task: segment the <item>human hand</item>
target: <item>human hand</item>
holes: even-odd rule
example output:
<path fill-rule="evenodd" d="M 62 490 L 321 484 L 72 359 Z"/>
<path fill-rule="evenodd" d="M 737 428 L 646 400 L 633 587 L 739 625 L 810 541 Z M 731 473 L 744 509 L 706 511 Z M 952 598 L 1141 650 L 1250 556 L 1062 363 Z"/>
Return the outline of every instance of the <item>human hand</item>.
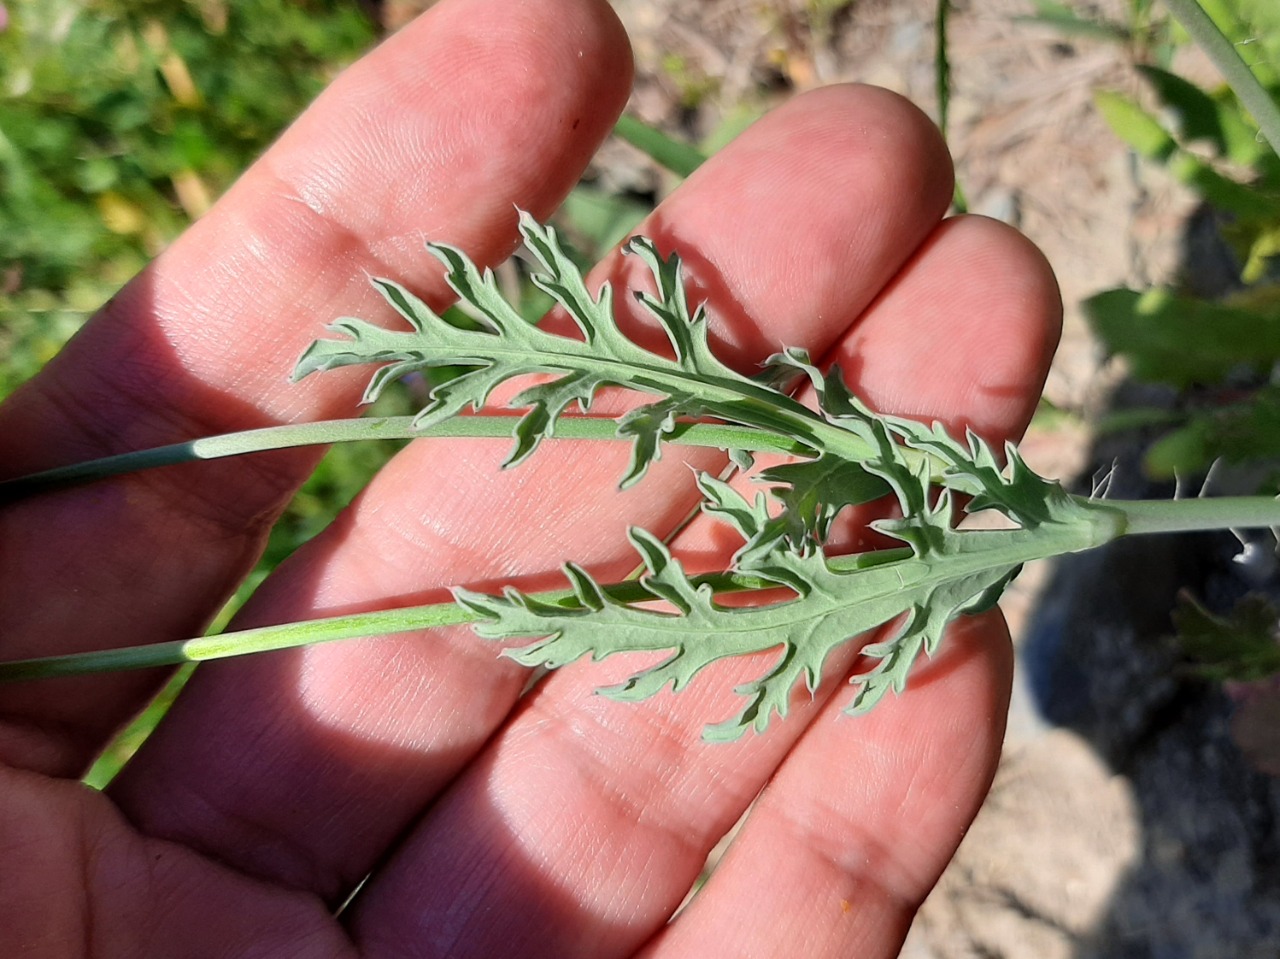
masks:
<path fill-rule="evenodd" d="M 105 796 L 75 781 L 121 721 L 138 709 L 163 676 L 123 674 L 0 687 L 0 954 L 8 956 L 646 956 L 893 956 L 916 908 L 944 866 L 987 789 L 999 749 L 1011 666 L 999 613 L 965 620 L 907 693 L 857 720 L 840 719 L 837 675 L 765 735 L 719 746 L 700 741 L 702 724 L 733 712 L 731 663 L 677 696 L 628 705 L 589 694 L 632 670 L 634 662 L 567 666 L 521 699 L 526 674 L 464 629 L 350 642 L 202 666 L 165 722 Z M 625 37 L 600 0 L 446 0 L 348 72 L 206 217 L 111 302 L 53 364 L 0 411 L 0 462 L 6 475 L 201 435 L 352 413 L 361 374 L 343 370 L 289 385 L 291 364 L 324 323 L 339 315 L 378 315 L 365 273 L 399 277 L 440 306 L 447 291 L 421 239 L 446 240 L 491 263 L 511 250 L 517 205 L 543 217 L 559 203 L 623 106 L 631 77 Z M 640 230 L 685 258 L 696 297 L 708 300 L 718 352 L 746 369 L 783 344 L 838 362 L 873 407 L 973 427 L 996 444 L 1019 434 L 1031 414 L 1057 333 L 1057 293 L 1045 261 L 1013 231 L 982 219 L 941 220 L 951 195 L 951 162 L 928 119 L 897 97 L 875 89 L 842 86 L 796 97 L 704 165 Z M 439 598 L 450 584 L 550 585 L 565 558 L 616 579 L 634 563 L 624 527 L 672 528 L 691 505 L 686 462 L 670 451 L 639 487 L 618 494 L 626 450 L 550 442 L 517 471 L 497 472 L 506 443 L 421 440 L 397 457 L 338 521 L 273 575 L 239 618 L 243 627 Z M 8 506 L 0 514 L 0 635 L 5 659 L 195 636 L 252 564 L 270 523 L 314 463 L 315 452 L 294 451 L 135 475 Z M 692 905 L 668 924 L 714 844 L 760 794 L 732 850 Z M 675 544 L 696 566 L 724 564 L 727 545 L 695 524 Z M 598 271 L 624 284 L 632 264 L 613 260 Z"/>

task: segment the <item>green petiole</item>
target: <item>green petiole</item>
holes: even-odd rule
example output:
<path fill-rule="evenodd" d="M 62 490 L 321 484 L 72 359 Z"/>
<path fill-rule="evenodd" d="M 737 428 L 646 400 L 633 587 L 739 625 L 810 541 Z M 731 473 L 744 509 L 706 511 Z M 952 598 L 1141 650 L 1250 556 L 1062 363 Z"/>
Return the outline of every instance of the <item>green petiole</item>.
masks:
<path fill-rule="evenodd" d="M 46 491 L 156 468 L 289 448 L 368 440 L 404 440 L 424 438 L 510 438 L 520 414 L 462 416 L 424 428 L 414 426 L 415 416 L 377 417 L 283 425 L 225 434 L 96 459 L 0 481 L 0 504 Z M 680 423 L 666 441 L 675 445 L 803 455 L 809 451 L 802 443 L 761 430 L 729 424 Z M 592 440 L 618 440 L 616 419 L 585 416 L 563 418 L 556 423 L 556 436 L 563 439 Z"/>
<path fill-rule="evenodd" d="M 346 639 L 363 638 L 473 623 L 481 617 L 451 600 L 437 603 L 226 632 L 212 636 L 113 649 L 37 658 L 0 663 L 0 683 L 176 665 L 292 648 Z M 718 594 L 766 589 L 777 585 L 759 577 L 737 573 L 720 573 L 694 577 L 697 584 L 706 584 Z M 633 580 L 605 587 L 611 597 L 621 602 L 632 602 L 647 598 L 643 588 Z M 539 602 L 569 610 L 576 607 L 572 590 L 560 589 L 535 594 Z M 834 566 L 851 569 L 870 564 L 864 554 L 831 561 Z M 902 548 L 879 551 L 878 562 L 888 562 L 908 556 L 911 550 Z"/>
<path fill-rule="evenodd" d="M 0 663 L 0 683 L 114 671 L 161 667 L 253 654 L 339 640 L 380 636 L 477 622 L 482 617 L 454 601 L 443 602 L 227 632 L 209 637 Z M 1093 519 L 1064 537 L 1043 529 L 1034 534 L 1021 530 L 968 533 L 986 540 L 991 559 L 977 563 L 1000 567 L 1101 545 L 1117 536 L 1144 533 L 1174 533 L 1218 529 L 1280 527 L 1280 501 L 1255 496 L 1170 501 L 1100 501 L 1074 497 Z M 737 572 L 727 572 L 691 577 L 693 584 L 708 586 L 716 595 L 775 588 L 777 584 L 761 577 Z M 896 548 L 828 559 L 832 572 L 848 572 L 910 561 L 910 548 Z M 571 590 L 560 589 L 531 594 L 538 603 L 571 611 L 581 608 Z M 650 599 L 640 583 L 630 581 L 603 587 L 611 599 L 624 603 Z"/>

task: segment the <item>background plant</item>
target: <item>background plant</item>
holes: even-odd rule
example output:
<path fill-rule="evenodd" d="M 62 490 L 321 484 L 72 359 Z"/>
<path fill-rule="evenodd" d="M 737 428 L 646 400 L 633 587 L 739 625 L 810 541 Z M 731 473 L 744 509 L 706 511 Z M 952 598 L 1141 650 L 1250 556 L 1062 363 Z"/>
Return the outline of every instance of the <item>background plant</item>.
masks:
<path fill-rule="evenodd" d="M 1179 392 L 1171 409 L 1128 410 L 1103 427 L 1117 428 L 1136 423 L 1161 429 L 1145 454 L 1145 468 L 1154 478 L 1199 477 L 1217 460 L 1255 467 L 1257 488 L 1275 488 L 1280 460 L 1280 274 L 1275 270 L 1280 247 L 1280 159 L 1237 92 L 1229 85 L 1202 86 L 1166 69 L 1174 48 L 1166 46 L 1158 63 L 1152 58 L 1136 65 L 1146 87 L 1143 98 L 1112 91 L 1099 92 L 1096 101 L 1114 131 L 1144 159 L 1162 165 L 1197 194 L 1229 251 L 1231 270 L 1224 289 L 1197 294 L 1194 275 L 1185 276 L 1182 286 L 1108 290 L 1089 299 L 1084 305 L 1097 335 L 1109 351 L 1125 357 L 1135 378 L 1170 386 Z M 1280 104 L 1280 6 L 1251 0 L 1217 0 L 1204 5 L 1226 38 L 1243 56 L 1263 95 Z"/>
<path fill-rule="evenodd" d="M 0 34 L 0 356 L 0 400 L 35 372 L 98 306 L 207 207 L 327 84 L 338 71 L 373 44 L 377 27 L 356 3 L 333 0 L 8 0 L 8 28 Z M 302 541 L 315 533 L 387 457 L 388 449 L 346 445 L 327 458 L 283 518 L 248 589 Z M 382 409 L 397 410 L 398 398 L 389 395 Z"/>
<path fill-rule="evenodd" d="M 375 25 L 355 3 L 331 0 L 6 0 L 7 26 L 0 33 L 0 357 L 0 400 L 40 369 L 95 309 L 198 216 L 324 87 L 341 68 L 364 52 L 376 38 Z M 389 455 L 385 445 L 347 445 L 333 450 L 296 498 L 274 532 L 260 565 L 240 593 L 241 600 L 286 554 L 319 529 Z M 103 782 L 164 707 L 163 700 L 90 777 Z M 389 395 L 382 408 L 395 409 L 396 398 Z"/>
<path fill-rule="evenodd" d="M 1226 464 L 1233 488 L 1275 493 L 1280 483 L 1280 181 L 1280 6 L 1255 0 L 1214 0 L 1201 4 L 1175 0 L 1169 5 L 1186 22 L 1189 14 L 1203 48 L 1232 83 L 1199 84 L 1169 69 L 1179 51 L 1193 40 L 1177 26 L 1153 21 L 1149 4 L 1136 5 L 1131 28 L 1084 20 L 1050 2 L 1039 4 L 1057 26 L 1084 27 L 1128 45 L 1144 87 L 1137 96 L 1106 89 L 1096 94 L 1096 103 L 1112 129 L 1145 161 L 1162 166 L 1200 198 L 1200 222 L 1209 225 L 1209 237 L 1187 245 L 1189 250 L 1217 247 L 1225 252 L 1226 270 L 1211 290 L 1199 274 L 1204 269 L 1191 252 L 1178 283 L 1141 289 L 1117 288 L 1097 293 L 1083 304 L 1096 336 L 1108 351 L 1124 358 L 1133 379 L 1166 387 L 1166 404 L 1119 409 L 1099 424 L 1104 432 L 1146 435 L 1142 465 L 1152 480 L 1206 481 L 1211 468 Z M 1173 621 L 1180 646 L 1205 674 L 1221 679 L 1261 679 L 1274 664 L 1280 606 L 1254 593 L 1219 617 L 1185 594 Z M 1262 573 L 1254 573 L 1255 588 L 1269 566 L 1259 553 Z"/>

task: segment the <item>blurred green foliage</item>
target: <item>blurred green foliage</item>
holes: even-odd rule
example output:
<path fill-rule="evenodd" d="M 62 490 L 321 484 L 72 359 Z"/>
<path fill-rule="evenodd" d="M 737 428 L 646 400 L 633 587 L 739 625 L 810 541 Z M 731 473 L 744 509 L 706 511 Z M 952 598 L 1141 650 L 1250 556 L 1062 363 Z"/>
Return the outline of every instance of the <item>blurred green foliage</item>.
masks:
<path fill-rule="evenodd" d="M 205 210 L 340 70 L 374 44 L 376 27 L 352 0 L 4 0 L 7 22 L 0 36 L 0 358 L 0 400 L 40 369 L 93 311 Z M 273 533 L 266 556 L 222 618 L 292 549 L 318 531 L 392 452 L 395 444 L 347 444 L 330 452 Z M 187 673 L 183 674 L 111 748 L 88 778 L 95 785 L 107 782 L 162 714 Z M 409 399 L 390 393 L 378 413 L 407 411 Z"/>
<path fill-rule="evenodd" d="M 1182 289 L 1108 290 L 1089 298 L 1083 306 L 1097 336 L 1111 353 L 1125 357 L 1134 379 L 1170 386 L 1177 393 L 1171 407 L 1123 409 L 1106 418 L 1101 427 L 1116 431 L 1138 429 L 1157 437 L 1144 448 L 1144 471 L 1158 479 L 1205 477 L 1217 461 L 1237 465 L 1236 480 L 1274 494 L 1280 486 L 1280 159 L 1230 85 L 1200 86 L 1175 71 L 1177 47 L 1191 40 L 1179 27 L 1163 27 L 1164 42 L 1131 46 L 1145 88 L 1138 97 L 1105 90 L 1095 95 L 1098 108 L 1116 134 L 1141 158 L 1160 165 L 1195 192 L 1228 252 L 1233 273 L 1223 288 L 1192 294 L 1203 266 L 1188 249 Z M 1174 639 L 1197 674 L 1213 679 L 1260 680 L 1280 670 L 1280 648 L 1276 644 L 1276 606 L 1271 600 L 1247 594 L 1227 615 L 1216 615 L 1187 594 L 1173 615 Z M 1256 79 L 1260 96 L 1280 103 L 1280 4 L 1272 0 L 1197 0 L 1245 63 L 1237 85 Z M 1256 570 L 1262 568 L 1246 550 L 1237 557 Z M 1144 23 L 1158 33 L 1156 22 L 1144 16 Z"/>
<path fill-rule="evenodd" d="M 1115 42 L 1125 45 L 1136 60 L 1166 64 L 1174 49 L 1170 24 L 1155 0 L 1128 0 L 1124 20 L 1110 20 L 1097 16 L 1091 9 L 1088 13 L 1078 10 L 1063 0 L 1030 0 L 1034 13 L 1016 19 L 1050 27 L 1062 35 Z"/>
<path fill-rule="evenodd" d="M 36 372 L 94 309 L 207 208 L 342 68 L 366 51 L 376 39 L 376 27 L 351 0 L 7 0 L 8 25 L 0 37 L 0 357 L 0 399 Z M 333 451 L 286 515 L 263 563 L 269 566 L 317 530 L 387 456 L 386 449 L 363 444 Z M 390 399 L 383 413 L 398 412 Z"/>
<path fill-rule="evenodd" d="M 7 0 L 8 24 L 0 38 L 0 357 L 0 399 L 39 370 L 88 315 L 206 208 L 341 69 L 373 45 L 376 27 L 351 0 Z M 369 450 L 345 450 L 333 456 L 286 521 L 284 538 L 295 543 L 332 510 L 332 490 L 384 458 Z"/>
<path fill-rule="evenodd" d="M 1167 68 L 1174 58 L 1168 55 L 1166 65 L 1137 64 L 1145 86 L 1142 97 L 1103 90 L 1095 98 L 1107 123 L 1138 155 L 1165 168 L 1194 191 L 1212 213 L 1236 266 L 1232 284 L 1209 301 L 1184 290 L 1106 290 L 1083 304 L 1096 333 L 1109 351 L 1125 357 L 1135 378 L 1172 385 L 1180 391 L 1175 411 L 1142 417 L 1128 410 L 1111 424 L 1162 424 L 1162 434 L 1148 448 L 1144 461 L 1148 473 L 1157 478 L 1202 476 L 1215 460 L 1260 466 L 1269 487 L 1280 473 L 1280 161 L 1232 89 L 1224 83 L 1204 88 Z M 1203 8 L 1246 59 L 1253 74 L 1274 100 L 1280 98 L 1280 5 L 1271 0 L 1202 0 Z M 1169 30 L 1174 42 L 1189 42 L 1179 31 Z M 1200 264 L 1187 262 L 1188 280 Z"/>
<path fill-rule="evenodd" d="M 1216 615 L 1198 602 L 1189 593 L 1182 593 L 1174 613 L 1174 620 L 1183 648 L 1198 674 L 1208 679 L 1247 681 L 1263 680 L 1280 673 L 1280 644 L 1277 640 L 1277 623 L 1280 619 L 1280 608 L 1264 597 L 1258 595 L 1246 596 L 1228 615 Z"/>
<path fill-rule="evenodd" d="M 7 357 L 0 378 L 0 398 L 35 372 L 91 312 L 208 206 L 340 69 L 372 44 L 375 26 L 348 0 L 5 0 L 9 23 L 0 36 L 0 355 Z"/>

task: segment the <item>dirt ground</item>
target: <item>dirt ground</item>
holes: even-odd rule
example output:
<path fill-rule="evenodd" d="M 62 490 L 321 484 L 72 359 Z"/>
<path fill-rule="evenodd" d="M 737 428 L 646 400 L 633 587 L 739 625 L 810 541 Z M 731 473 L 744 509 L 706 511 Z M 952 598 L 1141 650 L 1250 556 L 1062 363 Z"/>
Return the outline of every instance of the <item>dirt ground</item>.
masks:
<path fill-rule="evenodd" d="M 1278 781 L 1244 765 L 1229 738 L 1230 705 L 1219 690 L 1187 689 L 1167 679 L 1167 662 L 1143 644 L 1166 626 L 1168 604 L 1188 566 L 1168 547 L 1142 547 L 1079 563 L 1028 569 L 1002 602 L 1028 666 L 1020 671 L 1002 765 L 990 797 L 945 877 L 920 912 L 902 954 L 909 959 L 1280 956 L 1280 856 L 1271 827 L 1280 809 Z M 1135 162 L 1091 105 L 1096 89 L 1135 89 L 1134 73 L 1120 44 L 1069 36 L 1018 19 L 1032 12 L 1031 0 L 958 2 L 949 30 L 953 85 L 949 139 L 970 209 L 1015 224 L 1042 248 L 1058 273 L 1067 310 L 1063 340 L 1045 394 L 1062 414 L 1036 421 L 1023 452 L 1041 473 L 1085 484 L 1100 459 L 1087 425 L 1107 403 L 1123 372 L 1102 357 L 1081 316 L 1080 300 L 1103 289 L 1173 280 L 1195 200 L 1160 172 Z M 675 133 L 712 141 L 796 91 L 839 81 L 870 82 L 903 93 L 935 116 L 933 0 L 613 0 L 633 39 L 639 71 L 630 111 Z M 660 194 L 670 183 L 634 150 L 616 143 L 602 151 L 596 172 L 617 187 Z M 1091 11 L 1123 23 L 1130 5 L 1124 0 L 1098 0 Z M 1193 58 L 1181 69 L 1204 70 Z"/>

